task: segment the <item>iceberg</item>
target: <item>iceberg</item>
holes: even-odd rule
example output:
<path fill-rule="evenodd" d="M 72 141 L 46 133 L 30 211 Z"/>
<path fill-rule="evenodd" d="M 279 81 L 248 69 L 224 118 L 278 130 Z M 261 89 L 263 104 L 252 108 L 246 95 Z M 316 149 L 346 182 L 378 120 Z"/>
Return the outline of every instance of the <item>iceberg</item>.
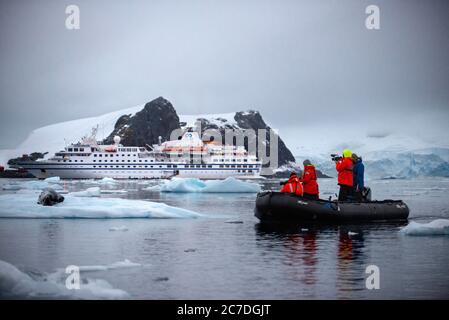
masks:
<path fill-rule="evenodd" d="M 54 176 L 56 177 L 51 177 L 44 179 L 45 182 L 52 183 L 57 183 L 61 181 L 60 177 L 58 176 Z"/>
<path fill-rule="evenodd" d="M 74 192 L 69 193 L 69 195 L 77 197 L 100 197 L 101 194 L 100 189 L 99 187 L 93 187 L 86 189 L 86 190 Z"/>
<path fill-rule="evenodd" d="M 261 186 L 257 183 L 243 181 L 230 177 L 223 180 L 209 180 L 203 181 L 196 178 L 178 178 L 176 177 L 164 182 L 158 187 L 161 192 L 197 193 L 256 193 L 261 191 Z M 157 189 L 151 186 L 151 190 L 155 190 Z"/>
<path fill-rule="evenodd" d="M 33 275 L 33 277 L 19 270 L 15 266 L 4 261 L 0 260 L 0 298 L 4 299 L 13 298 L 24 298 L 45 299 L 52 298 L 75 299 L 119 299 L 128 298 L 129 294 L 122 290 L 113 288 L 109 283 L 101 279 L 96 279 L 82 278 L 81 285 L 79 290 L 70 290 L 66 288 L 65 283 L 67 276 L 62 269 L 54 273 L 39 276 Z"/>
<path fill-rule="evenodd" d="M 6 194 L 0 195 L 0 218 L 195 218 L 201 216 L 198 213 L 185 209 L 174 207 L 161 203 L 139 200 L 133 200 L 117 198 L 77 197 L 69 194 L 65 196 L 64 202 L 51 206 L 42 206 L 37 204 L 37 196 L 33 193 L 17 193 L 13 194 Z"/>
<path fill-rule="evenodd" d="M 427 223 L 419 223 L 412 221 L 407 226 L 403 227 L 400 231 L 402 234 L 415 236 L 428 235 L 449 235 L 449 219 L 437 219 Z"/>

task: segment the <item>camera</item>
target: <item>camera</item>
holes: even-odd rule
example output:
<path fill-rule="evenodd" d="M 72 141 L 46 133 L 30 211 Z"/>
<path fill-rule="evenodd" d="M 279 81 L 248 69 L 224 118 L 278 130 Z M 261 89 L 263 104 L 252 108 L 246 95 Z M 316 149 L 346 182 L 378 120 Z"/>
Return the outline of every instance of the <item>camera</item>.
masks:
<path fill-rule="evenodd" d="M 331 154 L 331 157 L 332 161 L 336 162 L 342 159 L 342 156 L 340 156 L 337 154 Z"/>

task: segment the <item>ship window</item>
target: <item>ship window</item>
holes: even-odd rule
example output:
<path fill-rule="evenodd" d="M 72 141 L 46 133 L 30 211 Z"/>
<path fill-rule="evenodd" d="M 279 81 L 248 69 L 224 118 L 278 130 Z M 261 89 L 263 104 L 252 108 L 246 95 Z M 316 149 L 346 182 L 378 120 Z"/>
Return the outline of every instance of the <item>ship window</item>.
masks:
<path fill-rule="evenodd" d="M 93 167 L 96 168 L 95 164 Z"/>
<path fill-rule="evenodd" d="M 237 161 L 235 160 L 237 159 L 232 159 L 233 162 Z"/>
<path fill-rule="evenodd" d="M 74 152 L 78 152 L 78 148 L 74 148 L 73 150 Z"/>
<path fill-rule="evenodd" d="M 248 172 L 252 173 L 254 171 L 252 170 L 248 170 Z"/>
<path fill-rule="evenodd" d="M 171 168 L 171 165 L 167 165 L 167 168 Z"/>
<path fill-rule="evenodd" d="M 139 160 L 139 162 L 142 162 L 142 160 Z"/>
<path fill-rule="evenodd" d="M 97 157 L 97 154 L 94 154 L 94 157 Z"/>
<path fill-rule="evenodd" d="M 72 152 L 74 150 L 71 148 L 66 149 L 70 152 Z"/>
<path fill-rule="evenodd" d="M 80 160 L 80 162 L 83 162 L 83 160 Z"/>
<path fill-rule="evenodd" d="M 242 165 L 243 168 L 246 168 L 248 166 L 246 165 Z"/>
<path fill-rule="evenodd" d="M 135 164 L 133 167 L 136 168 Z"/>
<path fill-rule="evenodd" d="M 131 162 L 129 159 L 127 162 Z"/>
<path fill-rule="evenodd" d="M 212 165 L 208 165 L 209 168 L 212 168 Z"/>
<path fill-rule="evenodd" d="M 196 168 L 200 168 L 201 166 L 200 165 L 196 165 Z"/>
<path fill-rule="evenodd" d="M 173 168 L 177 168 L 177 165 L 173 165 Z"/>
<path fill-rule="evenodd" d="M 145 169 L 146 168 L 149 166 L 145 165 Z"/>
<path fill-rule="evenodd" d="M 153 168 L 152 164 L 150 167 Z"/>
<path fill-rule="evenodd" d="M 133 160 L 133 162 L 136 162 L 136 160 Z"/>
<path fill-rule="evenodd" d="M 237 164 L 237 168 L 240 168 L 242 166 L 238 165 Z"/>
<path fill-rule="evenodd" d="M 132 155 L 128 154 L 128 157 Z"/>
<path fill-rule="evenodd" d="M 229 168 L 229 165 L 224 166 L 227 168 Z"/>
<path fill-rule="evenodd" d="M 235 168 L 235 165 L 231 165 L 231 168 Z"/>
<path fill-rule="evenodd" d="M 122 157 L 126 156 L 124 155 L 126 154 L 122 154 Z"/>
<path fill-rule="evenodd" d="M 144 162 L 148 162 L 148 160 L 144 160 Z"/>
<path fill-rule="evenodd" d="M 250 168 L 254 167 L 252 165 L 248 165 L 249 169 Z"/>
<path fill-rule="evenodd" d="M 153 160 L 150 160 L 150 162 L 153 162 Z"/>
<path fill-rule="evenodd" d="M 122 160 L 122 162 L 125 162 L 125 160 Z"/>
<path fill-rule="evenodd" d="M 84 148 L 82 148 L 78 149 L 82 152 L 84 151 Z"/>
<path fill-rule="evenodd" d="M 102 154 L 99 154 L 99 157 L 102 157 Z"/>
<path fill-rule="evenodd" d="M 132 167 L 128 165 L 128 168 Z"/>
<path fill-rule="evenodd" d="M 162 168 L 161 164 L 160 166 L 159 164 L 159 168 Z"/>
<path fill-rule="evenodd" d="M 223 165 L 218 166 L 221 168 L 223 168 Z"/>

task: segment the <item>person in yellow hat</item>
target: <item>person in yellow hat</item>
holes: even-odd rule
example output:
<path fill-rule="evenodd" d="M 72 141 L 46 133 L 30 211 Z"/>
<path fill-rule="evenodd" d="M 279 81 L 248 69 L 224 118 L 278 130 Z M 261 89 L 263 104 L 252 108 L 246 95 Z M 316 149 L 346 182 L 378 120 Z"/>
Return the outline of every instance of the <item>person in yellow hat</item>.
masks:
<path fill-rule="evenodd" d="M 353 168 L 352 151 L 348 149 L 344 149 L 342 153 L 343 157 L 336 161 L 336 169 L 338 173 L 338 184 L 340 188 L 338 199 L 340 201 L 347 201 L 351 199 L 353 195 Z"/>

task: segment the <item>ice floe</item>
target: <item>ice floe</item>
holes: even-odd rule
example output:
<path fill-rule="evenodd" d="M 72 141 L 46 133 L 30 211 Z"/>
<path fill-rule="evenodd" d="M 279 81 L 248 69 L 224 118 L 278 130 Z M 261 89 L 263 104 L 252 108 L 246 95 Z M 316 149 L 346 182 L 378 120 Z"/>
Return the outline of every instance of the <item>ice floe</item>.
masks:
<path fill-rule="evenodd" d="M 69 195 L 77 197 L 100 197 L 101 194 L 100 189 L 99 187 L 92 187 L 85 190 L 73 192 L 69 193 Z"/>
<path fill-rule="evenodd" d="M 18 190 L 22 189 L 35 190 L 42 190 L 46 188 L 52 188 L 56 190 L 62 190 L 63 188 L 61 185 L 43 180 L 30 180 L 26 181 L 23 181 L 2 185 L 2 189 L 5 190 Z"/>
<path fill-rule="evenodd" d="M 424 235 L 449 235 L 449 219 L 437 219 L 427 223 L 420 223 L 412 221 L 406 226 L 401 229 L 400 232 L 407 235 L 413 235 L 417 236 Z"/>
<path fill-rule="evenodd" d="M 196 178 L 176 178 L 176 177 L 164 182 L 158 188 L 154 187 L 150 187 L 150 190 L 159 190 L 162 192 L 196 193 L 256 193 L 262 189 L 258 183 L 242 181 L 231 177 L 229 177 L 223 180 L 209 180 L 203 181 Z"/>
<path fill-rule="evenodd" d="M 126 259 L 123 261 L 115 262 L 108 265 L 99 265 L 83 266 L 79 266 L 79 270 L 82 271 L 105 271 L 115 269 L 123 268 L 136 267 L 140 267 L 141 265 L 142 264 L 131 262 L 130 260 Z"/>
<path fill-rule="evenodd" d="M 118 227 L 113 227 L 109 228 L 109 231 L 128 231 L 128 228 L 125 226 L 116 226 Z"/>
<path fill-rule="evenodd" d="M 75 299 L 119 299 L 128 298 L 129 294 L 125 291 L 114 288 L 106 281 L 101 279 L 97 279 L 83 278 L 81 273 L 81 280 L 80 289 L 74 290 L 67 289 L 66 284 L 67 274 L 61 270 L 51 274 L 37 276 L 35 275 L 31 276 L 21 271 L 13 265 L 7 262 L 0 260 L 0 298 L 41 298 L 46 299 L 50 298 Z"/>
<path fill-rule="evenodd" d="M 174 207 L 161 203 L 139 200 L 133 200 L 117 198 L 77 197 L 69 194 L 65 196 L 64 202 L 51 206 L 42 206 L 37 204 L 37 197 L 35 193 L 17 193 L 13 194 L 6 194 L 0 195 L 0 218 L 193 218 L 201 216 L 198 213 L 185 209 Z"/>

